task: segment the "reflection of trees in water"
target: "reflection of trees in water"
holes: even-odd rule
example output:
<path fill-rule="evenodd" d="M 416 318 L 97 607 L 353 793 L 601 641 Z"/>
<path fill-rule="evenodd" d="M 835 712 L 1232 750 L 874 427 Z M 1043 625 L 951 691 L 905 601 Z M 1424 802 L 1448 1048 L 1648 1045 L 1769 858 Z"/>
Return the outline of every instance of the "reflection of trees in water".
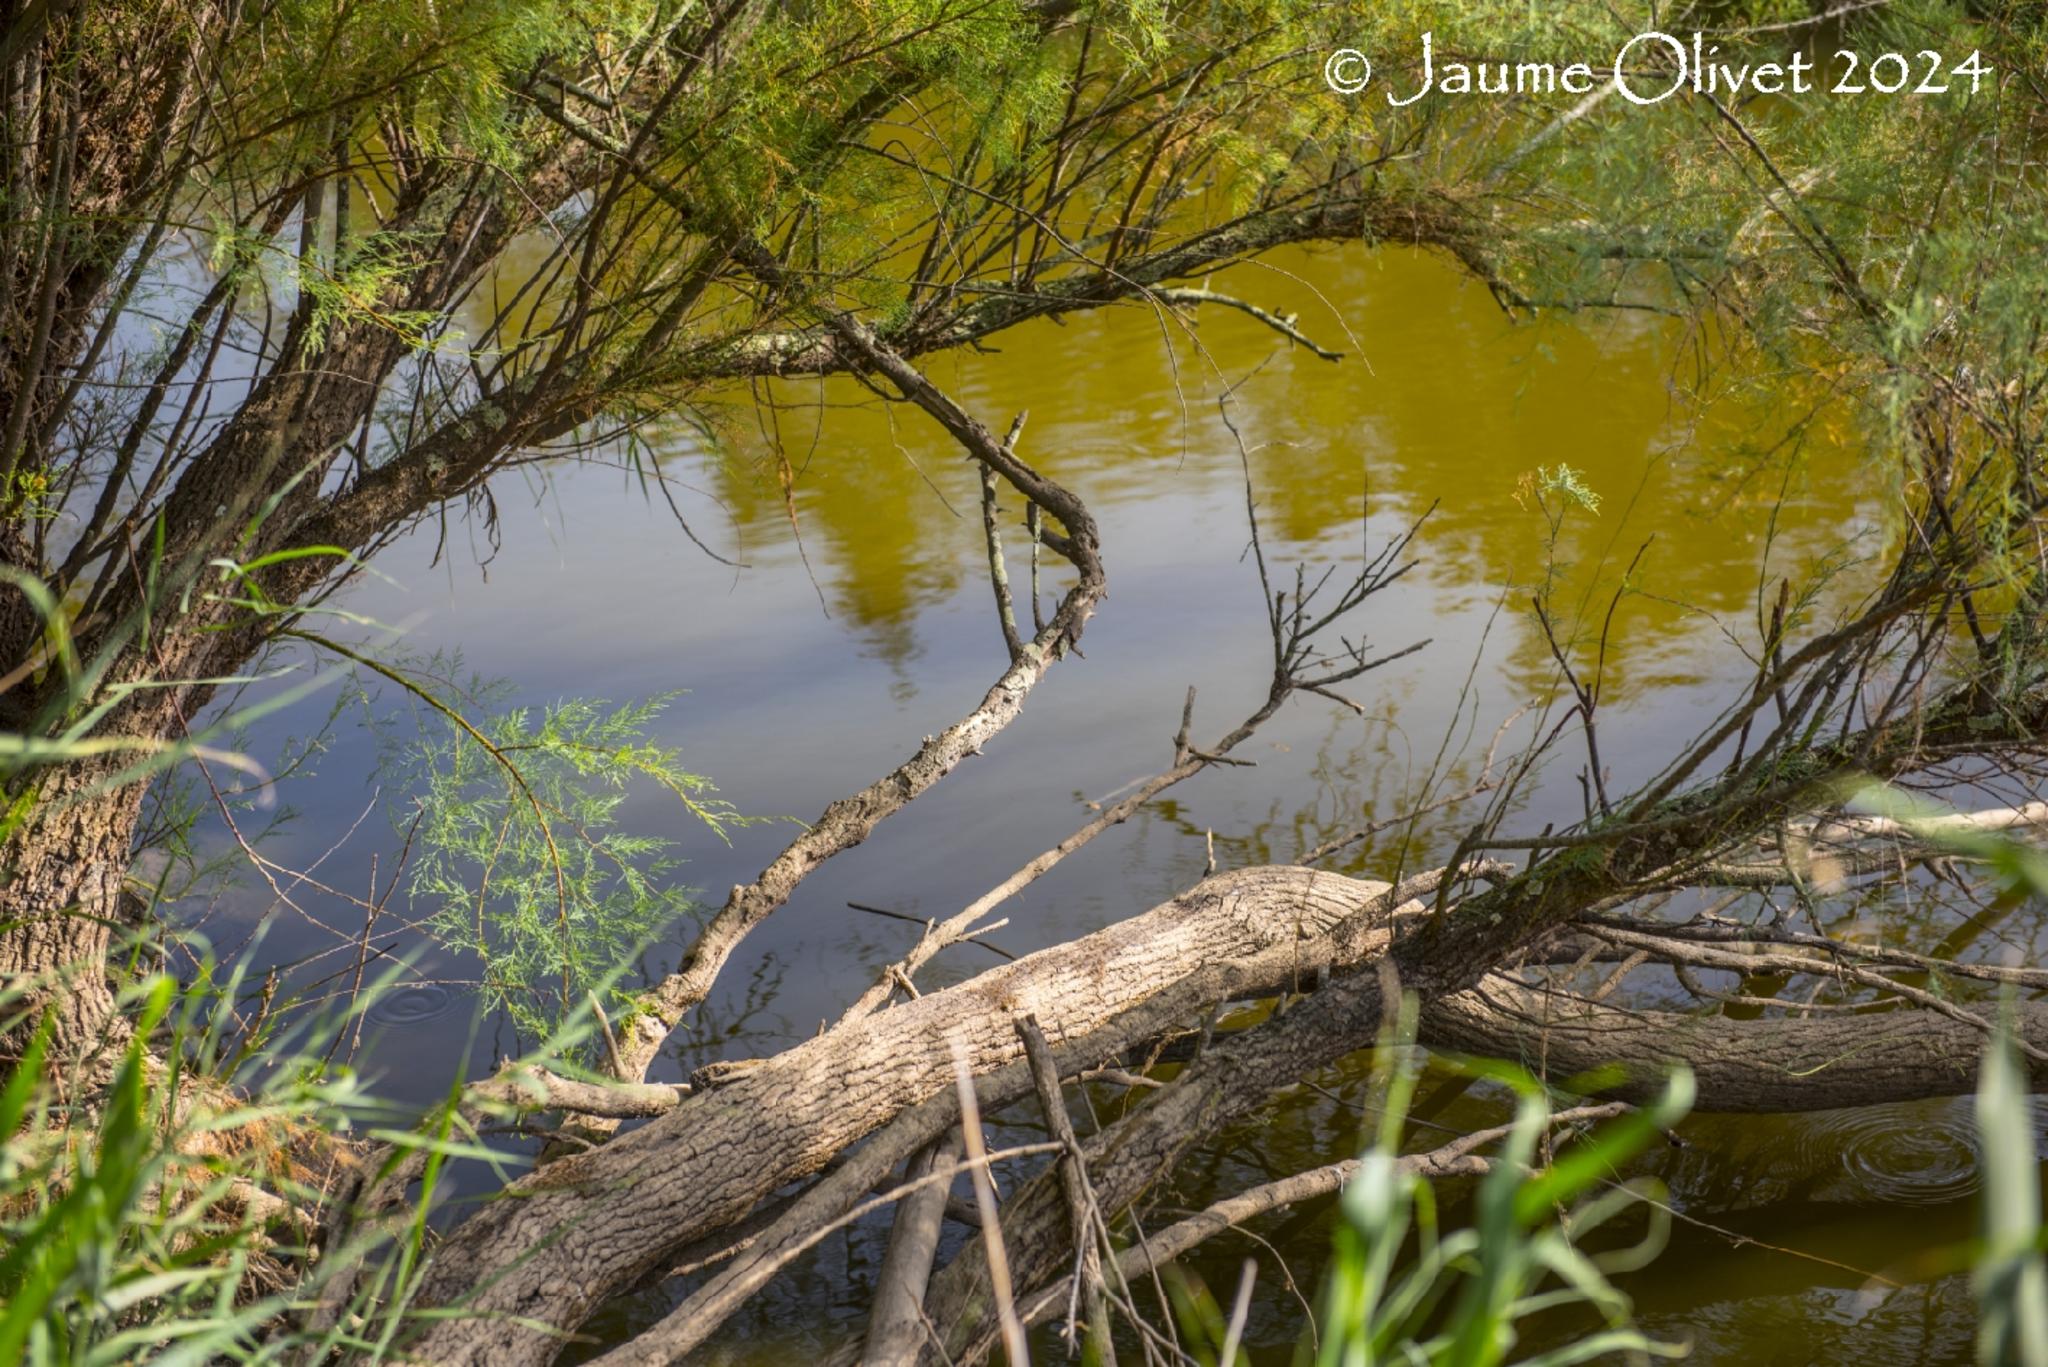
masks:
<path fill-rule="evenodd" d="M 959 477 L 957 456 L 938 469 L 909 453 L 911 442 L 892 437 L 886 417 L 857 402 L 843 404 L 835 387 L 772 385 L 777 423 L 745 430 L 730 422 L 720 425 L 721 449 L 703 472 L 751 541 L 779 559 L 798 560 L 817 585 L 826 612 L 851 627 L 868 651 L 897 669 L 904 688 L 913 688 L 907 667 L 923 653 L 914 628 L 920 615 L 957 591 L 975 544 L 973 523 L 962 523 L 949 508 L 972 507 L 972 487 Z"/>
<path fill-rule="evenodd" d="M 1396 823 L 1330 856 L 1318 866 L 1360 877 L 1396 879 L 1448 854 L 1472 825 L 1473 811 L 1458 803 L 1402 821 L 1396 819 L 1473 787 L 1484 773 L 1489 727 L 1475 736 L 1467 726 L 1457 726 L 1449 753 L 1432 780 L 1428 770 L 1441 736 L 1406 733 L 1395 723 L 1401 704 L 1390 699 L 1378 717 L 1363 719 L 1334 712 L 1323 724 L 1305 774 L 1289 774 L 1254 816 L 1235 811 L 1227 824 L 1215 825 L 1201 816 L 1237 796 L 1228 785 L 1257 783 L 1256 777 L 1230 772 L 1208 775 L 1209 796 L 1164 795 L 1132 817 L 1128 859 L 1132 869 L 1179 868 L 1188 876 L 1146 891 L 1164 897 L 1199 875 L 1212 832 L 1219 868 L 1294 863 L 1307 853 L 1366 824 L 1386 819 Z M 1174 852 L 1162 860 L 1161 839 L 1175 842 Z M 1321 705 L 1306 697 L 1294 704 L 1305 711 Z"/>
<path fill-rule="evenodd" d="M 1148 309 L 1115 310 L 1018 329 L 999 352 L 943 362 L 968 407 L 990 421 L 1029 407 L 1028 452 L 1107 515 L 1125 506 L 1147 520 L 1211 510 L 1234 520 L 1243 492 L 1237 453 L 1213 406 L 1216 390 L 1232 381 L 1270 542 L 1284 554 L 1338 555 L 1354 544 L 1360 511 L 1401 520 L 1440 499 L 1423 539 L 1425 573 L 1439 598 L 1535 582 L 1545 571 L 1541 521 L 1512 499 L 1518 477 L 1535 467 L 1569 463 L 1606 499 L 1602 515 L 1569 526 L 1557 552 L 1566 567 L 1558 602 L 1582 607 L 1594 633 L 1621 569 L 1644 539 L 1656 538 L 1618 620 L 1607 672 L 1615 699 L 1699 679 L 1701 650 L 1722 645 L 1721 627 L 1751 636 L 1763 538 L 1775 537 L 1767 577 L 1810 574 L 1861 509 L 1837 495 L 1865 459 L 1833 412 L 1775 389 L 1729 387 L 1702 406 L 1675 398 L 1670 374 L 1690 345 L 1675 327 L 1632 319 L 1510 321 L 1450 265 L 1416 253 L 1342 250 L 1315 257 L 1314 290 L 1289 273 L 1302 262 L 1277 254 L 1279 269 L 1238 268 L 1279 306 L 1334 323 L 1332 310 L 1360 329 L 1359 365 L 1330 366 L 1254 331 L 1208 326 L 1165 347 Z M 725 451 L 704 472 L 755 546 L 792 560 L 798 538 L 831 612 L 905 681 L 922 648 L 916 622 L 980 572 L 972 483 L 945 436 L 917 414 L 895 415 L 851 381 L 766 381 L 723 409 L 717 432 Z M 1548 648 L 1517 616 L 1502 667 L 1522 695 L 1549 682 Z M 1429 317 L 1391 346 L 1363 320 Z M 783 500 L 786 470 L 796 527 Z"/>

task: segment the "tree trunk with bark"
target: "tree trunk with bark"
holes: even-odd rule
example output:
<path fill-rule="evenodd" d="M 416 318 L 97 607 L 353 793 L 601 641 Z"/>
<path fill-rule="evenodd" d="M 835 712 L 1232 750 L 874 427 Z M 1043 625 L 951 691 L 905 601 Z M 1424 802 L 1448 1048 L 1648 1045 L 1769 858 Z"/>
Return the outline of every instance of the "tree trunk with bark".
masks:
<path fill-rule="evenodd" d="M 0 1034 L 0 1058 L 13 1058 L 47 1014 L 52 1024 L 51 1058 L 65 1061 L 104 1054 L 126 1036 L 108 979 L 108 954 L 118 929 L 128 924 L 125 891 L 128 862 L 143 790 L 139 784 L 102 792 L 118 765 L 99 761 L 45 772 L 25 827 L 10 838 L 3 852 L 5 881 L 0 887 L 0 992 L 21 994 L 4 1009 L 18 1024 Z"/>
<path fill-rule="evenodd" d="M 1254 961 L 1284 983 L 1291 964 L 1307 983 L 1341 951 L 1354 957 L 1385 948 L 1386 885 L 1308 869 L 1268 867 L 1221 875 L 1142 916 L 842 1027 L 712 1085 L 658 1120 L 591 1153 L 556 1161 L 517 1186 L 519 1198 L 500 1202 L 467 1221 L 440 1250 L 420 1294 L 430 1304 L 461 1305 L 482 1317 L 445 1321 L 416 1347 L 434 1361 L 544 1362 L 553 1344 L 537 1323 L 574 1328 L 606 1297 L 654 1271 L 667 1250 L 739 1218 L 778 1187 L 808 1174 L 900 1113 L 951 1088 L 954 1047 L 963 1050 L 973 1075 L 988 1073 L 1023 1057 L 1011 1018 L 1021 1012 L 1038 1013 L 1056 1042 L 1088 1036 L 1207 965 Z M 1181 1008 L 1188 1015 L 1214 1003 L 1195 1000 Z M 1347 938 L 1331 933 L 1349 925 L 1361 933 Z"/>

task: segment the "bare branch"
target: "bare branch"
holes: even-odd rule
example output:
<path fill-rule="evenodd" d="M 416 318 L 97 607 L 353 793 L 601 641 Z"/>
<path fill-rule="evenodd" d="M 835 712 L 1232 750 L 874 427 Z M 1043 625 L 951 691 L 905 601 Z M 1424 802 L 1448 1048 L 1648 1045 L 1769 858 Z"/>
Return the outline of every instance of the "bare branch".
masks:
<path fill-rule="evenodd" d="M 881 1367 L 913 1358 L 926 1339 L 921 1306 L 936 1253 L 948 1195 L 948 1188 L 935 1183 L 913 1192 L 898 1208 L 874 1292 L 863 1360 Z M 919 1152 L 906 1172 L 906 1181 L 915 1182 L 936 1172 L 956 1169 L 961 1151 L 960 1131 L 956 1129 Z"/>
<path fill-rule="evenodd" d="M 1187 287 L 1159 287 L 1149 292 L 1152 297 L 1171 305 L 1194 306 L 1208 303 L 1239 310 L 1326 361 L 1336 362 L 1343 358 L 1344 352 L 1326 349 L 1298 330 L 1296 315 L 1278 315 L 1242 299 L 1218 293 L 1205 286 L 1199 288 Z"/>

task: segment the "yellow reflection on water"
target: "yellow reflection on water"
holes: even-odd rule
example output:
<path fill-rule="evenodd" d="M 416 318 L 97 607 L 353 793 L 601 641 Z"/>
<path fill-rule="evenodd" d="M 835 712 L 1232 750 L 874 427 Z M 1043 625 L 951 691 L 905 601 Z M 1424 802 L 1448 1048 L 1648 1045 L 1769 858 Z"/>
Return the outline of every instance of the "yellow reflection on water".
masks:
<path fill-rule="evenodd" d="M 1212 286 L 1286 315 L 1345 359 L 1327 363 L 1240 313 L 1213 307 L 1195 317 L 1141 304 L 1024 326 L 997 339 L 989 351 L 926 358 L 933 375 L 993 427 L 1029 409 L 1022 454 L 1078 491 L 1110 523 L 1115 508 L 1193 495 L 1216 514 L 1210 534 L 1243 538 L 1238 449 L 1218 413 L 1217 396 L 1231 385 L 1269 546 L 1323 560 L 1356 550 L 1361 512 L 1402 520 L 1437 504 L 1420 547 L 1428 576 L 1456 602 L 1540 583 L 1552 567 L 1561 618 L 1582 607 L 1596 624 L 1631 557 L 1648 540 L 1632 596 L 1615 617 L 1609 687 L 1696 681 L 1710 614 L 1741 640 L 1756 640 L 1759 593 L 1774 600 L 1779 575 L 1801 582 L 1869 507 L 1854 427 L 1810 400 L 1710 375 L 1722 397 L 1696 400 L 1703 351 L 1681 322 L 1645 312 L 1513 320 L 1453 264 L 1415 251 L 1359 248 L 1280 253 L 1219 275 Z M 755 546 L 800 542 L 832 612 L 857 624 L 886 655 L 913 653 L 915 617 L 981 571 L 975 478 L 945 436 L 918 413 L 884 405 L 854 380 L 774 382 L 722 397 L 719 424 L 733 455 L 718 471 L 718 490 Z M 1513 496 L 1524 473 L 1569 464 L 1601 499 L 1599 513 L 1568 516 L 1549 568 L 1545 519 Z M 1113 594 L 1119 562 L 1156 555 L 1173 529 L 1143 527 L 1125 544 L 1105 535 Z M 1520 681 L 1534 687 L 1549 671 L 1547 646 L 1525 632 L 1514 656 Z"/>

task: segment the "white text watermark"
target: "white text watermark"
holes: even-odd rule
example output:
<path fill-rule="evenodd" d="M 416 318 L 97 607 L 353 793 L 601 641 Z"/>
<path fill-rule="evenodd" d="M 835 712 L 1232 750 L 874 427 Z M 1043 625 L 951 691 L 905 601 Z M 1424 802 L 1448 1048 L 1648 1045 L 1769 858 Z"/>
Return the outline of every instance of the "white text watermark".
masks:
<path fill-rule="evenodd" d="M 1975 95 L 1993 73 L 1976 51 L 1953 57 L 1931 49 L 1866 54 L 1844 48 L 1821 62 L 1802 50 L 1775 61 L 1725 59 L 1719 46 L 1697 31 L 1685 39 L 1659 31 L 1647 31 L 1630 38 L 1608 64 L 1453 60 L 1436 53 L 1432 32 L 1422 34 L 1418 62 L 1381 82 L 1390 106 L 1404 107 L 1432 97 L 1569 95 L 1590 97 L 1610 84 L 1627 102 L 1655 106 L 1681 93 L 1732 99 L 1761 95 L 1930 96 L 1956 91 Z M 1362 94 L 1374 83 L 1374 63 L 1367 53 L 1351 47 L 1329 53 L 1322 72 L 1329 89 L 1344 95 Z"/>

